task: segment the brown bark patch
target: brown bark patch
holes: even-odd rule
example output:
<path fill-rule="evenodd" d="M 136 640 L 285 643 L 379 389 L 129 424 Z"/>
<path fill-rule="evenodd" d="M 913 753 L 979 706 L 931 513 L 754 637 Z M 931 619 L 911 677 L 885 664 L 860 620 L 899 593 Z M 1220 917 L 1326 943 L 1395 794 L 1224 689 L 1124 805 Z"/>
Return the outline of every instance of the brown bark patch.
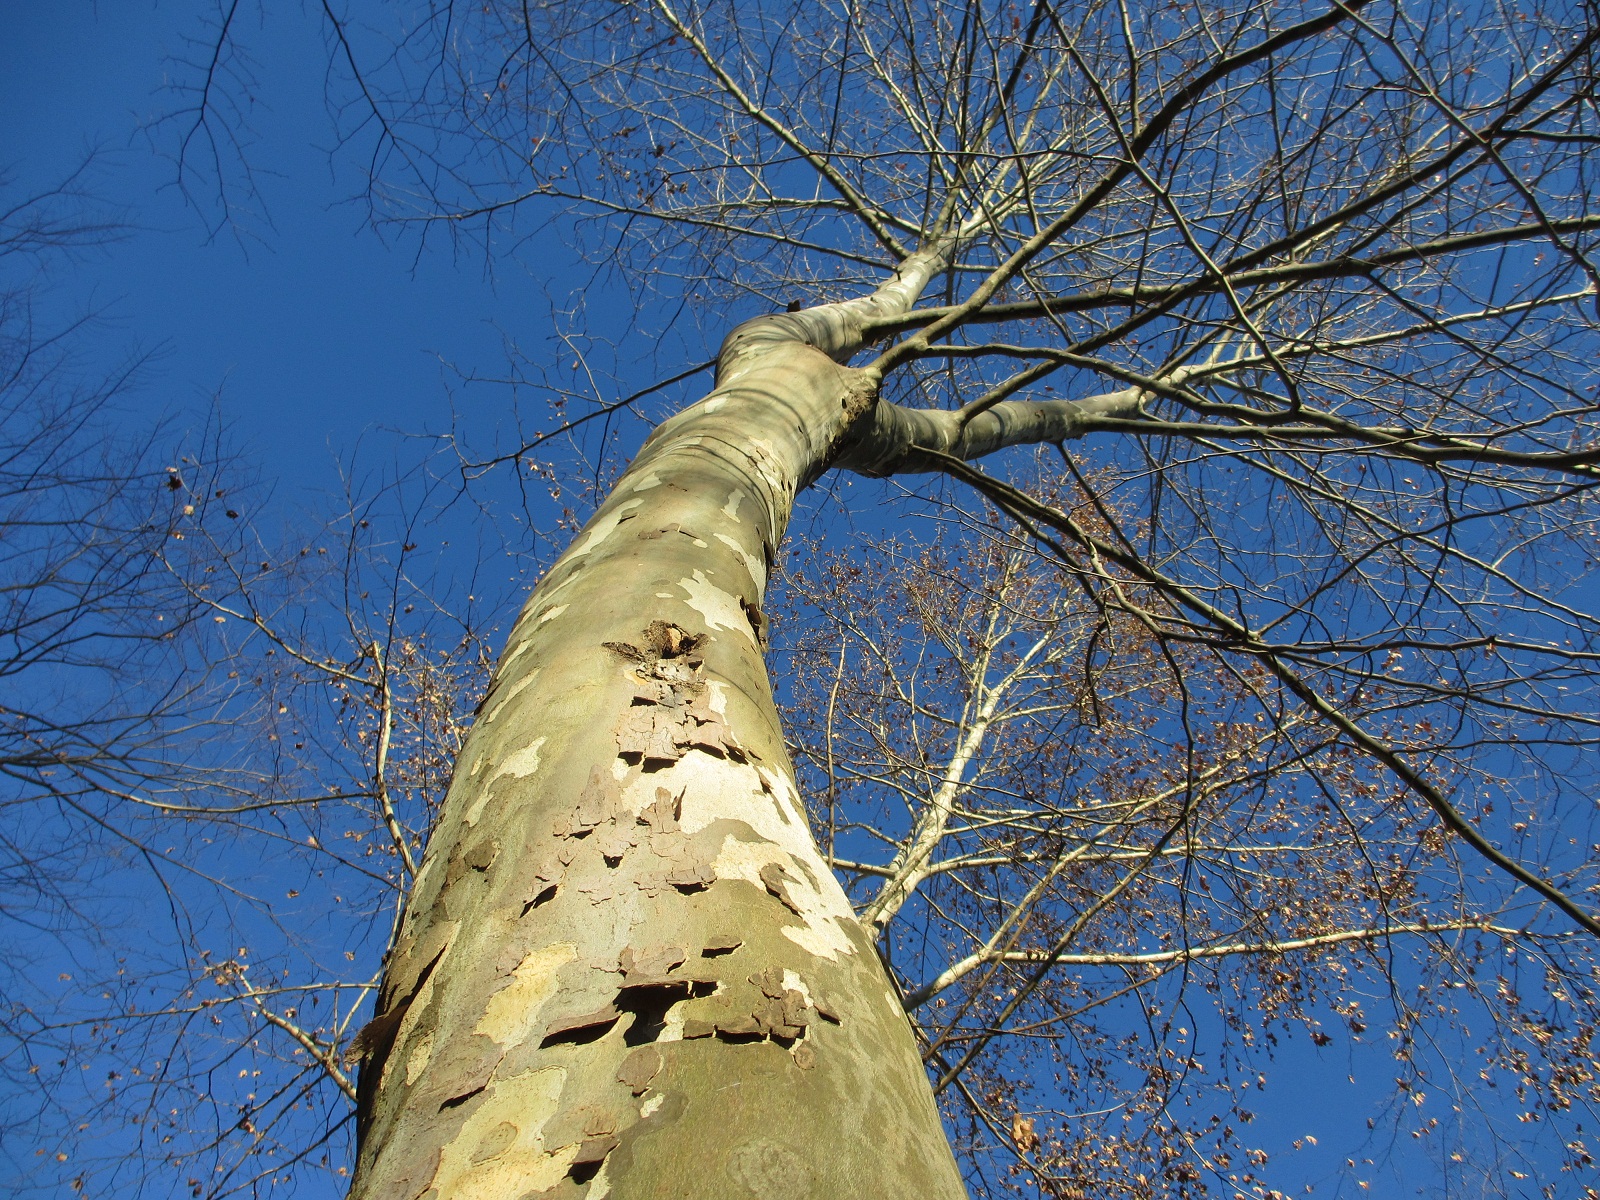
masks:
<path fill-rule="evenodd" d="M 645 1092 L 662 1069 L 663 1061 L 660 1051 L 654 1045 L 638 1046 L 625 1058 L 617 1073 L 617 1079 L 637 1097 Z"/>
<path fill-rule="evenodd" d="M 625 980 L 634 981 L 640 978 L 663 976 L 681 965 L 687 959 L 687 952 L 681 947 L 657 945 L 638 949 L 631 947 L 624 949 L 619 957 L 619 968 Z"/>
<path fill-rule="evenodd" d="M 621 1017 L 621 1012 L 614 1003 L 608 1003 L 595 1011 L 558 1018 L 548 1024 L 541 1043 L 543 1047 L 569 1042 L 581 1044 L 595 1040 L 611 1028 Z"/>
<path fill-rule="evenodd" d="M 788 882 L 799 882 L 779 863 L 770 862 L 760 868 L 759 876 L 766 891 L 797 916 L 804 916 L 802 909 L 789 893 Z"/>
<path fill-rule="evenodd" d="M 619 719 L 617 734 L 620 758 L 647 770 L 660 769 L 677 761 L 690 749 L 698 749 L 717 756 L 745 761 L 747 756 L 720 713 L 713 708 L 710 690 L 702 676 L 703 662 L 695 655 L 678 658 L 662 658 L 642 662 L 631 674 L 636 686 L 629 707 Z"/>

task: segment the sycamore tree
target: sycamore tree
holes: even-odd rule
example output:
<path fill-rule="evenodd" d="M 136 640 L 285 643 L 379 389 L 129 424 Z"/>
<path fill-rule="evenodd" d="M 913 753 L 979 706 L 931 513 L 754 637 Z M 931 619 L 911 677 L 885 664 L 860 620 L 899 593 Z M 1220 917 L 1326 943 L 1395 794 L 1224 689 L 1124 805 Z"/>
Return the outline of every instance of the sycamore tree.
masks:
<path fill-rule="evenodd" d="M 964 1195 L 936 1099 L 1052 1195 L 1265 1192 L 1259 1162 L 1223 1116 L 1191 1126 L 1171 1105 L 1198 1067 L 1171 979 L 1206 978 L 1220 1019 L 1247 1042 L 1259 1019 L 1368 1021 L 1337 947 L 1389 969 L 1391 1030 L 1405 1059 L 1422 1017 L 1480 1003 L 1527 1120 L 1581 1119 L 1592 1099 L 1595 738 L 1596 231 L 1596 13 L 1584 3 L 1019 4 L 437 3 L 396 14 L 324 9 L 347 144 L 360 146 L 384 217 L 513 252 L 558 229 L 639 297 L 638 361 L 672 308 L 716 347 L 710 392 L 660 421 L 529 597 L 500 655 L 420 857 L 390 820 L 404 901 L 371 1020 L 354 1039 L 358 1197 Z M 768 585 L 800 493 L 836 472 L 902 478 L 971 527 L 969 549 L 865 552 L 854 581 L 808 582 L 837 624 L 792 670 L 802 791 L 766 671 Z M 630 400 L 558 405 L 500 458 L 520 471 L 558 434 L 581 436 L 648 388 Z M 224 4 L 194 114 L 204 133 L 240 32 Z M 1025 1113 L 1042 1084 L 1015 1064 L 1043 1048 L 1059 1054 L 1060 1117 Z M 1137 1120 L 1074 1118 L 1099 1095 Z M 914 583 L 892 590 L 889 567 L 922 554 Z M 1574 1131 L 1562 1165 L 1581 1172 L 1589 1154 Z"/>

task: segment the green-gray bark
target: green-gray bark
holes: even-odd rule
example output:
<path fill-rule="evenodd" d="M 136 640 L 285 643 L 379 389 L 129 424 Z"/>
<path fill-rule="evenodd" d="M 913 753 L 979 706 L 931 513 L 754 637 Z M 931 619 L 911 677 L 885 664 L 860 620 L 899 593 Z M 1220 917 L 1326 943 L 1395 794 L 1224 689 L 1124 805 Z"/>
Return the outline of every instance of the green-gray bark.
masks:
<path fill-rule="evenodd" d="M 810 835 L 761 655 L 763 589 L 795 497 L 871 419 L 877 378 L 842 365 L 860 345 L 863 320 L 910 305 L 938 262 L 927 254 L 871 298 L 747 322 L 724 343 L 715 391 L 655 430 L 612 494 L 536 589 L 512 632 L 421 867 L 382 990 L 378 1019 L 362 1033 L 361 1150 L 352 1195 L 369 1200 L 513 1200 L 534 1195 L 604 1197 L 963 1197 L 964 1193 L 900 999 Z"/>

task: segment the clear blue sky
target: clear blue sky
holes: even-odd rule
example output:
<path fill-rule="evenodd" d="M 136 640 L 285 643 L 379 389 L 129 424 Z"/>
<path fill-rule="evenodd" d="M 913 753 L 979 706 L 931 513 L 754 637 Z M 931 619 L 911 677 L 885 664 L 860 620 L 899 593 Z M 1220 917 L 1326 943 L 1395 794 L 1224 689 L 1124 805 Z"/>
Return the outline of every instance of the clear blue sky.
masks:
<path fill-rule="evenodd" d="M 66 284 L 74 303 L 103 308 L 112 320 L 106 337 L 163 353 L 138 399 L 150 412 L 202 413 L 216 393 L 238 444 L 287 490 L 329 485 L 333 460 L 380 427 L 415 432 L 442 428 L 447 410 L 438 357 L 491 369 L 500 361 L 501 330 L 523 333 L 548 310 L 544 287 L 511 266 L 490 282 L 477 262 L 452 262 L 449 253 L 397 254 L 363 228 L 364 207 L 348 200 L 358 187 L 354 175 L 334 179 L 325 148 L 331 140 L 322 98 L 323 47 L 315 19 L 298 5 L 277 5 L 249 36 L 259 64 L 252 156 L 268 221 L 248 219 L 245 238 L 207 232 L 218 211 L 188 207 L 173 184 L 173 167 L 151 151 L 172 149 L 173 128 L 142 137 L 137 130 L 173 100 L 161 91 L 169 56 L 181 54 L 203 5 L 132 0 L 69 0 L 60 4 L 0 0 L 0 164 L 10 168 L 19 192 L 37 191 L 68 173 L 92 146 L 104 150 L 103 168 L 92 178 L 97 192 L 124 207 L 141 232 L 86 263 Z M 561 266 L 560 246 L 549 246 L 546 261 Z"/>

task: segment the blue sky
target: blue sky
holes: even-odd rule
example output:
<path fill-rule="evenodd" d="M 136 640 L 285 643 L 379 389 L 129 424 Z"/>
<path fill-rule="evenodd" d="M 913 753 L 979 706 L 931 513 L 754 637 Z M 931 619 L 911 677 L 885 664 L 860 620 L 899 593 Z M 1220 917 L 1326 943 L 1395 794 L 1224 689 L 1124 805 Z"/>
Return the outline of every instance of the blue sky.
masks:
<path fill-rule="evenodd" d="M 258 60 L 254 144 L 249 148 L 263 203 L 241 217 L 242 233 L 207 229 L 218 216 L 215 205 L 189 206 L 173 183 L 173 165 L 151 151 L 171 151 L 174 128 L 139 131 L 173 99 L 161 91 L 171 56 L 184 54 L 184 34 L 194 32 L 196 5 L 127 0 L 49 5 L 5 0 L 0 55 L 0 162 L 11 169 L 19 193 L 40 190 L 69 173 L 92 147 L 102 154 L 91 187 L 126 210 L 138 234 L 92 258 L 64 282 L 72 303 L 105 310 L 105 338 L 159 352 L 160 362 L 137 399 L 149 411 L 202 415 L 216 396 L 238 446 L 290 491 L 331 485 L 334 461 L 378 430 L 435 431 L 448 421 L 440 359 L 492 367 L 500 357 L 501 329 L 548 311 L 547 290 L 512 266 L 490 281 L 476 262 L 453 262 L 450 253 L 395 253 L 365 228 L 353 177 L 335 178 L 325 149 L 331 138 L 322 98 L 323 48 L 316 23 L 297 6 L 280 6 L 250 38 Z M 540 254 L 559 265 L 560 247 L 553 243 Z"/>

